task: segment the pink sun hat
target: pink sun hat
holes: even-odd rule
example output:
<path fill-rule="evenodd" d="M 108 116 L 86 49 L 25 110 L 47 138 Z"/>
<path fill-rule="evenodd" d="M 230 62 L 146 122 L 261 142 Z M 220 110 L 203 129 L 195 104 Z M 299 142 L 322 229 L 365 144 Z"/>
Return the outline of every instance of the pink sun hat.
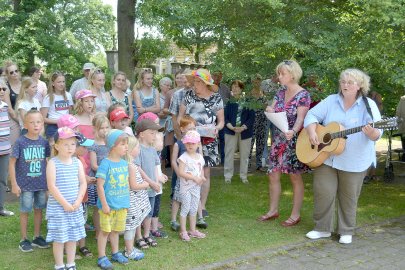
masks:
<path fill-rule="evenodd" d="M 139 122 L 146 119 L 152 120 L 154 123 L 158 118 L 158 117 L 155 113 L 149 112 L 145 112 L 147 113 L 144 113 L 138 117 L 137 122 Z"/>
<path fill-rule="evenodd" d="M 64 114 L 66 115 L 62 115 L 57 121 L 57 124 L 58 128 L 64 127 L 68 127 L 72 129 L 76 128 L 79 124 L 79 122 L 77 118 L 70 114 Z"/>
<path fill-rule="evenodd" d="M 183 144 L 190 143 L 196 144 L 200 142 L 201 140 L 200 136 L 198 132 L 194 130 L 191 130 L 187 132 L 182 139 Z"/>
<path fill-rule="evenodd" d="M 82 89 L 84 90 L 79 90 L 75 95 L 75 99 L 77 100 L 88 97 L 97 97 L 97 95 L 93 94 L 92 91 L 87 89 Z"/>

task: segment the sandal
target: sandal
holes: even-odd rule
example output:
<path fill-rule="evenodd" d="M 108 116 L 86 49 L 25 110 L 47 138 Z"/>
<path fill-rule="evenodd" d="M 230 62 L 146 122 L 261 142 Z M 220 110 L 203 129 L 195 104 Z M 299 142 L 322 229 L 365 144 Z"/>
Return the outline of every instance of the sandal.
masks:
<path fill-rule="evenodd" d="M 149 236 L 148 237 L 144 237 L 144 241 L 150 246 L 153 247 L 157 247 L 157 243 L 154 239 Z"/>
<path fill-rule="evenodd" d="M 150 247 L 148 245 L 143 238 L 139 238 L 141 239 L 137 239 L 135 242 L 136 246 L 141 249 L 146 249 Z"/>
<path fill-rule="evenodd" d="M 179 235 L 181 240 L 188 242 L 190 241 L 190 238 L 187 232 L 180 232 Z"/>
<path fill-rule="evenodd" d="M 79 248 L 79 252 L 85 257 L 93 257 L 93 255 L 91 251 L 85 246 L 81 248 Z"/>
<path fill-rule="evenodd" d="M 294 220 L 294 219 L 290 217 L 291 218 L 289 218 L 285 221 L 281 223 L 282 226 L 287 227 L 293 226 L 298 224 L 301 220 L 301 219 L 299 216 L 298 218 Z"/>
<path fill-rule="evenodd" d="M 189 233 L 189 237 L 190 236 L 194 238 L 202 239 L 206 237 L 206 235 L 205 234 L 200 232 L 197 230 L 193 231 L 189 231 L 188 235 Z"/>
<path fill-rule="evenodd" d="M 106 256 L 102 256 L 104 257 L 98 258 L 97 263 L 97 264 L 100 268 L 104 270 L 108 270 L 113 269 L 113 265 L 112 264 Z"/>

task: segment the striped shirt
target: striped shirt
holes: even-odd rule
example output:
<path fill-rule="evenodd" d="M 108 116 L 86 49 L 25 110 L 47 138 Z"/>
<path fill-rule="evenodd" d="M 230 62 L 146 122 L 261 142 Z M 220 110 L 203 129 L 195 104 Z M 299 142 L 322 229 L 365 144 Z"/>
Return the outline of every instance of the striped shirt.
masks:
<path fill-rule="evenodd" d="M 0 155 L 5 155 L 10 153 L 11 151 L 11 146 L 9 138 L 10 138 L 10 120 L 8 114 L 8 106 L 5 102 L 1 101 L 0 106 Z"/>

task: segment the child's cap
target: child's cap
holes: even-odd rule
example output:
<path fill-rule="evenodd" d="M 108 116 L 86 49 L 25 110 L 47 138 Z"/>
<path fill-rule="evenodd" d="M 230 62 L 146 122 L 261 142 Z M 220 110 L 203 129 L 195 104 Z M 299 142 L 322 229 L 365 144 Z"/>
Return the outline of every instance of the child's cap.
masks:
<path fill-rule="evenodd" d="M 190 143 L 196 144 L 200 142 L 201 138 L 200 139 L 200 135 L 197 131 L 193 130 L 191 130 L 187 132 L 182 139 L 183 144 Z"/>
<path fill-rule="evenodd" d="M 112 129 L 107 136 L 106 143 L 107 141 L 107 147 L 110 149 L 114 146 L 117 140 L 120 136 L 124 136 L 126 137 L 128 136 L 124 131 L 116 129 Z"/>
<path fill-rule="evenodd" d="M 62 115 L 57 121 L 57 124 L 58 128 L 64 127 L 68 127 L 72 129 L 76 128 L 79 124 L 79 122 L 77 118 L 70 114 L 64 114 L 66 115 Z"/>
<path fill-rule="evenodd" d="M 119 108 L 115 109 L 110 113 L 110 121 L 114 121 L 119 120 L 126 118 L 130 118 L 129 117 L 123 109 Z"/>
<path fill-rule="evenodd" d="M 160 132 L 164 130 L 164 128 L 157 124 L 153 121 L 149 119 L 145 119 L 143 120 L 142 120 L 136 124 L 136 133 L 139 134 L 144 131 L 149 129 L 152 130 L 156 130 Z"/>
<path fill-rule="evenodd" d="M 147 119 L 151 120 L 155 122 L 158 117 L 155 113 L 149 112 L 145 112 L 147 113 L 144 113 L 138 117 L 137 122 L 139 122 L 143 120 Z"/>
<path fill-rule="evenodd" d="M 94 144 L 94 140 L 86 138 L 83 134 L 76 132 L 77 138 L 78 138 L 78 142 L 80 146 L 89 147 L 93 145 Z"/>
<path fill-rule="evenodd" d="M 84 90 L 79 90 L 75 95 L 75 99 L 77 100 L 88 97 L 97 97 L 97 95 L 93 94 L 92 91 L 87 89 L 82 89 Z"/>
<path fill-rule="evenodd" d="M 76 133 L 70 128 L 65 126 L 65 127 L 58 128 L 58 129 L 54 136 L 54 141 L 56 142 L 60 139 L 66 139 L 75 137 L 78 140 L 80 140 L 80 136 Z"/>

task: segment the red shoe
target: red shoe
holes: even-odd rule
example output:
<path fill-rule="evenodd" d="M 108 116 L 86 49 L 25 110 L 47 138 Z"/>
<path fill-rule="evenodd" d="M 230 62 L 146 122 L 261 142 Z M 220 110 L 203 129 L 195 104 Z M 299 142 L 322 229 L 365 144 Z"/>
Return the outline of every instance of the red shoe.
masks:
<path fill-rule="evenodd" d="M 267 214 L 262 216 L 256 219 L 259 221 L 264 222 L 269 221 L 275 219 L 277 219 L 279 217 L 279 213 L 277 212 L 272 215 L 267 215 Z"/>
<path fill-rule="evenodd" d="M 289 219 L 281 223 L 282 226 L 287 227 L 293 226 L 298 224 L 301 220 L 301 218 L 299 217 L 296 219 L 295 220 L 290 217 L 291 218 L 287 218 Z"/>

